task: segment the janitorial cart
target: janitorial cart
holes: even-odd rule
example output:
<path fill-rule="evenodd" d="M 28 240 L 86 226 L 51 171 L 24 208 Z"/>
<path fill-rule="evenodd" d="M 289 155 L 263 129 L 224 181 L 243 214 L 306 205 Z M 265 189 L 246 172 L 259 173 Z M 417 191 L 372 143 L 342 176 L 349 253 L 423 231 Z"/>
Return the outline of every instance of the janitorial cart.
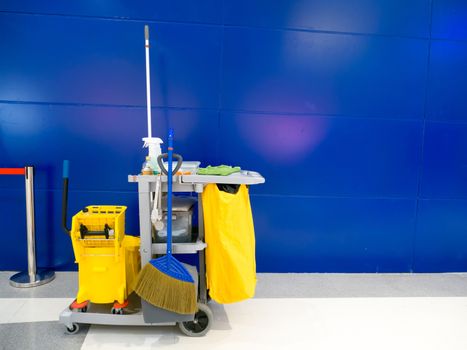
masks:
<path fill-rule="evenodd" d="M 206 175 L 198 175 L 193 168 L 192 173 L 173 176 L 173 193 L 192 193 L 196 195 L 199 221 L 197 230 L 189 233 L 185 242 L 173 243 L 173 254 L 198 254 L 199 268 L 190 270 L 197 284 L 197 297 L 199 310 L 193 315 L 182 315 L 157 308 L 141 299 L 134 293 L 128 294 L 131 290 L 131 283 L 127 285 L 135 272 L 134 262 L 138 261 L 141 267 L 146 265 L 153 257 L 166 253 L 166 243 L 158 242 L 156 230 L 151 219 L 158 187 L 163 195 L 167 190 L 167 176 L 155 175 L 128 175 L 128 181 L 138 185 L 138 193 L 140 236 L 136 238 L 131 238 L 132 242 L 126 247 L 125 239 L 132 236 L 125 235 L 120 246 L 117 242 L 115 227 L 107 223 L 113 221 L 112 214 L 116 219 L 120 213 L 116 210 L 124 211 L 123 207 L 114 207 L 90 206 L 76 215 L 73 220 L 74 226 L 71 232 L 75 234 L 75 246 L 85 242 L 85 246 L 80 246 L 75 250 L 92 256 L 75 256 L 80 267 L 79 275 L 80 289 L 76 303 L 63 311 L 60 315 L 60 322 L 66 326 L 66 331 L 72 334 L 78 332 L 80 324 L 123 325 L 145 326 L 160 325 L 178 325 L 182 332 L 190 336 L 204 335 L 209 329 L 212 321 L 212 313 L 207 304 L 208 300 L 205 254 L 206 245 L 204 231 L 202 193 L 209 184 L 253 185 L 264 183 L 264 178 L 256 172 L 244 171 L 226 176 Z M 109 273 L 122 273 L 125 268 L 125 274 L 112 279 L 121 281 L 119 289 L 126 288 L 127 300 L 119 300 L 117 296 L 110 296 L 104 304 L 89 302 L 79 299 L 81 295 L 87 295 L 81 284 L 93 283 L 98 275 L 106 276 L 105 268 L 109 268 Z M 88 241 L 92 239 L 106 243 L 105 253 L 109 257 L 95 256 Z M 86 216 L 91 217 L 96 214 L 97 221 L 91 220 L 95 225 L 86 226 L 87 221 L 82 218 Z M 86 227 L 88 235 L 81 236 L 82 221 Z M 117 286 L 115 282 L 110 282 L 108 288 Z M 140 243 L 135 251 L 134 242 Z M 105 221 L 106 216 L 111 221 Z M 109 210 L 115 212 L 109 214 Z M 83 272 L 81 266 L 85 266 Z"/>
<path fill-rule="evenodd" d="M 149 148 L 149 154 L 141 170 L 135 175 L 128 175 L 128 181 L 138 185 L 139 225 L 139 235 L 133 236 L 126 233 L 125 226 L 126 207 L 121 205 L 89 205 L 73 216 L 70 229 L 67 225 L 68 182 L 68 163 L 64 164 L 63 218 L 62 226 L 71 239 L 78 269 L 79 288 L 74 302 L 61 313 L 59 319 L 70 335 L 79 332 L 79 324 L 120 325 L 129 326 L 178 325 L 181 331 L 188 336 L 201 336 L 207 333 L 211 325 L 213 316 L 208 304 L 208 294 L 215 300 L 221 302 L 232 302 L 252 297 L 256 281 L 254 257 L 254 235 L 247 186 L 264 183 L 264 179 L 259 173 L 220 166 L 201 171 L 199 161 L 186 162 L 177 154 L 177 165 L 172 168 L 172 149 L 170 132 L 168 152 L 161 155 L 161 138 L 152 137 L 149 73 L 149 32 L 145 27 L 148 136 L 143 138 L 145 147 Z M 174 287 L 166 288 L 170 283 L 158 282 L 153 289 L 167 292 L 167 299 L 176 295 L 174 300 L 154 300 L 161 297 L 162 293 L 151 296 L 143 294 L 141 284 L 154 282 L 144 274 L 150 267 L 172 279 Z M 196 254 L 198 259 L 198 267 L 175 262 L 170 265 L 164 261 L 175 261 L 178 254 Z M 245 212 L 235 210 L 215 211 L 225 205 L 228 210 L 230 200 L 233 208 L 246 208 Z M 170 293 L 183 287 L 188 291 L 189 297 L 180 297 L 181 293 Z M 249 233 L 241 244 L 234 243 L 242 238 L 236 231 Z M 198 214 L 198 226 L 192 225 L 196 206 Z M 193 302 L 190 308 L 180 307 L 187 299 Z M 221 243 L 219 238 L 231 240 L 234 244 Z M 233 250 L 244 247 L 248 248 L 238 254 Z M 229 274 L 221 273 L 220 266 L 225 267 Z M 206 232 L 211 234 L 210 241 L 206 239 Z M 207 277 L 206 267 L 212 270 Z M 245 288 L 234 288 L 235 283 Z M 222 220 L 227 225 L 218 225 Z M 183 193 L 184 197 L 176 195 Z"/>

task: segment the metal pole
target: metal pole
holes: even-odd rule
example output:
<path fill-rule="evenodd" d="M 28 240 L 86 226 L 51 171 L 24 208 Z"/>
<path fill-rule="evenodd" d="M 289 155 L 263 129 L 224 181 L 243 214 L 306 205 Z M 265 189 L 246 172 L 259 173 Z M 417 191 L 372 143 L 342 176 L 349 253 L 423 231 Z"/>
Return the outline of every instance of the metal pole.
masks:
<path fill-rule="evenodd" d="M 34 168 L 28 165 L 25 169 L 25 181 L 26 203 L 27 238 L 27 248 L 28 268 L 28 272 L 20 272 L 14 275 L 10 279 L 10 284 L 15 287 L 31 287 L 41 285 L 47 283 L 55 278 L 55 273 L 52 271 L 41 269 L 37 271 L 36 266 L 35 241 L 35 220 L 34 197 Z"/>
<path fill-rule="evenodd" d="M 26 202 L 26 209 L 27 231 L 27 243 L 28 273 L 31 281 L 35 281 L 36 271 L 35 239 L 35 219 L 34 196 L 34 190 L 33 167 L 25 167 L 25 180 Z"/>
<path fill-rule="evenodd" d="M 149 46 L 150 48 L 149 39 L 149 29 L 148 25 L 145 25 L 145 49 L 146 71 L 146 75 L 147 109 L 147 116 L 148 134 L 148 138 L 152 138 L 151 111 L 151 102 L 150 79 L 150 71 Z"/>

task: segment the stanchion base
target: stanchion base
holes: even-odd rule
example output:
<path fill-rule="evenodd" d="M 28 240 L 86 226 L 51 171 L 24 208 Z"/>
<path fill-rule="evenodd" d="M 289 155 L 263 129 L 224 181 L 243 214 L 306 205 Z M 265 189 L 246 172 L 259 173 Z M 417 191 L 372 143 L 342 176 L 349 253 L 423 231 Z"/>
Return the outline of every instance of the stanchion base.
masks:
<path fill-rule="evenodd" d="M 26 288 L 33 287 L 45 284 L 51 281 L 55 278 L 55 272 L 48 270 L 40 269 L 36 271 L 35 279 L 32 280 L 27 272 L 20 272 L 10 277 L 10 285 L 14 287 L 21 288 Z"/>

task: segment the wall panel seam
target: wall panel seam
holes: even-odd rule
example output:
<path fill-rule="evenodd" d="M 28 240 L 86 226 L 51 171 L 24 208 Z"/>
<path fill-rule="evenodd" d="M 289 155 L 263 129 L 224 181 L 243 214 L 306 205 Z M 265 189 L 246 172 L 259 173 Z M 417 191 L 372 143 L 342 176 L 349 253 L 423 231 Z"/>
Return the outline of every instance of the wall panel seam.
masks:
<path fill-rule="evenodd" d="M 415 213 L 415 220 L 412 241 L 412 251 L 411 272 L 415 271 L 415 258 L 416 250 L 417 234 L 419 226 L 419 221 L 420 201 L 422 193 L 423 171 L 425 153 L 424 146 L 425 148 L 426 127 L 428 108 L 428 98 L 430 82 L 431 47 L 432 28 L 433 16 L 433 4 L 434 0 L 430 0 L 430 10 L 429 33 L 428 49 L 426 62 L 427 62 L 425 81 L 425 88 L 423 121 L 421 133 L 422 133 L 420 149 L 420 154 L 418 172 L 418 183 L 416 204 Z"/>
<path fill-rule="evenodd" d="M 428 37 L 413 35 L 391 34 L 351 31 L 326 30 L 322 29 L 313 29 L 305 27 L 277 27 L 246 25 L 237 25 L 221 23 L 191 21 L 167 20 L 143 18 L 132 18 L 113 16 L 95 16 L 81 15 L 59 14 L 44 13 L 0 10 L 0 13 L 19 15 L 60 17 L 89 20 L 102 20 L 124 22 L 136 22 L 157 23 L 170 24 L 191 25 L 213 27 L 240 28 L 254 30 L 286 31 L 293 32 L 299 32 L 325 34 L 336 35 L 361 36 L 367 36 L 395 38 L 421 40 L 426 41 L 431 39 Z"/>

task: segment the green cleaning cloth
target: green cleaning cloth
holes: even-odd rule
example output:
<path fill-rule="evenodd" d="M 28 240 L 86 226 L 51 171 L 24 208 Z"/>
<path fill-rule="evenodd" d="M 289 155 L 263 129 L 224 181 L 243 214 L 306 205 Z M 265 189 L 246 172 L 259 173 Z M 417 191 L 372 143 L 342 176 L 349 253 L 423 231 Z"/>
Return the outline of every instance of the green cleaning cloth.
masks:
<path fill-rule="evenodd" d="M 208 167 L 204 168 L 199 168 L 197 172 L 197 174 L 202 175 L 220 175 L 225 176 L 229 175 L 233 173 L 240 172 L 241 168 L 237 166 L 238 167 L 226 166 L 228 165 L 211 166 L 209 165 Z"/>

